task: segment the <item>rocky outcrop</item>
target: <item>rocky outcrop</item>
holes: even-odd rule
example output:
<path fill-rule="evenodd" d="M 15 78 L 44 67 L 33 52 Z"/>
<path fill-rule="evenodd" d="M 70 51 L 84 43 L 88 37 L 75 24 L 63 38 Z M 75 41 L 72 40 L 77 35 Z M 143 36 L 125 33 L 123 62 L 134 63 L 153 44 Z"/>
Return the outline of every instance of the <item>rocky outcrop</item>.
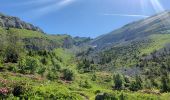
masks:
<path fill-rule="evenodd" d="M 6 28 L 15 28 L 24 29 L 36 31 L 43 33 L 44 33 L 43 30 L 38 27 L 31 24 L 25 22 L 16 17 L 8 16 L 0 13 L 0 26 Z"/>

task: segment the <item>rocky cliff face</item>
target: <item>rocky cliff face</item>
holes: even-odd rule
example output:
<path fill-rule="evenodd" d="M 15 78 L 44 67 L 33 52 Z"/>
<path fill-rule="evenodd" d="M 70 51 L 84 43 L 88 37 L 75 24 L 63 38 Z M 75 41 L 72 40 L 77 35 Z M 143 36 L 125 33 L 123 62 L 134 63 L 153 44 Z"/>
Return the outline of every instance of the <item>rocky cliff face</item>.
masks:
<path fill-rule="evenodd" d="M 25 22 L 16 17 L 8 16 L 0 13 L 0 26 L 6 28 L 17 28 L 31 30 L 40 32 L 44 33 L 43 30 L 38 27 L 31 24 Z"/>

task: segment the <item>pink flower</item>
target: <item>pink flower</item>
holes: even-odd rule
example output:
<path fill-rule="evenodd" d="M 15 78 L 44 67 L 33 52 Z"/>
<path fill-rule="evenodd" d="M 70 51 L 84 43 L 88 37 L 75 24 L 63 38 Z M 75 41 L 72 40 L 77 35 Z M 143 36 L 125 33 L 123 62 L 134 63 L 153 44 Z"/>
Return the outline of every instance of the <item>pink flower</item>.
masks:
<path fill-rule="evenodd" d="M 7 88 L 0 88 L 0 95 L 6 95 L 10 92 L 9 91 Z"/>

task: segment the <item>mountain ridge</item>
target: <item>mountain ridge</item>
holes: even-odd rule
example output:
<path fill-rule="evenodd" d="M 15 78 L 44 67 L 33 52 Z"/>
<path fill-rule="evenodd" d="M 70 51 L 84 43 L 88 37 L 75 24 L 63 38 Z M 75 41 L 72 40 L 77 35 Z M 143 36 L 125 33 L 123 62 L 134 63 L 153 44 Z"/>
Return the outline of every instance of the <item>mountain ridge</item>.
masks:
<path fill-rule="evenodd" d="M 169 11 L 165 11 L 155 15 L 148 18 L 133 22 L 126 25 L 107 34 L 102 35 L 98 37 L 91 42 L 91 45 L 97 45 L 99 49 L 100 48 L 107 46 L 109 44 L 113 44 L 117 42 L 123 41 L 127 41 L 132 40 L 136 38 L 144 37 L 152 34 L 161 33 L 170 33 L 170 20 L 169 22 L 170 17 L 170 13 Z"/>
<path fill-rule="evenodd" d="M 36 31 L 43 33 L 45 32 L 40 28 L 36 26 L 34 26 L 34 25 L 21 20 L 20 18 L 11 16 L 5 15 L 1 13 L 0 14 L 0 26 L 6 28 L 15 28 L 24 29 Z"/>

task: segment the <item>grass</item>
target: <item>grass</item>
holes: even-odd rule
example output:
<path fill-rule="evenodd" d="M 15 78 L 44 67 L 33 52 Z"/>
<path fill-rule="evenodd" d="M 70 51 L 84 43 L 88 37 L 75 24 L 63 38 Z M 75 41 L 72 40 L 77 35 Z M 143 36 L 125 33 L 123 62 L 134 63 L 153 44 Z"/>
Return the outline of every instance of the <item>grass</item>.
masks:
<path fill-rule="evenodd" d="M 166 44 L 170 44 L 170 34 L 157 34 L 149 36 L 149 40 L 150 38 L 152 42 L 148 45 L 146 45 L 148 46 L 140 50 L 141 51 L 141 55 L 144 54 L 149 54 L 156 50 L 162 49 L 162 48 L 166 46 Z"/>
<path fill-rule="evenodd" d="M 165 93 L 160 95 L 152 94 L 147 94 L 140 92 L 119 91 L 118 91 L 110 89 L 112 88 L 108 89 L 107 89 L 98 84 L 98 82 L 92 82 L 92 88 L 88 89 L 77 86 L 77 84 L 73 82 L 74 83 L 65 83 L 62 81 L 56 81 L 56 82 L 44 80 L 37 80 L 30 78 L 26 76 L 18 77 L 20 76 L 13 76 L 9 74 L 11 73 L 6 73 L 5 77 L 4 77 L 4 73 L 0 73 L 0 78 L 5 78 L 10 81 L 16 82 L 15 83 L 24 81 L 32 87 L 31 94 L 33 94 L 32 99 L 38 99 L 42 100 L 44 97 L 48 98 L 54 96 L 58 97 L 58 98 L 62 97 L 61 98 L 65 97 L 69 98 L 69 97 L 73 98 L 70 100 L 84 100 L 84 98 L 88 98 L 90 100 L 94 100 L 96 95 L 95 92 L 96 90 L 100 90 L 103 94 L 103 92 L 109 93 L 113 95 L 117 98 L 119 98 L 122 93 L 126 99 L 124 100 L 169 100 L 170 95 L 169 93 Z M 86 78 L 89 77 L 88 75 Z M 14 100 L 14 97 L 10 97 L 13 98 Z M 65 99 L 67 100 L 69 99 Z"/>

